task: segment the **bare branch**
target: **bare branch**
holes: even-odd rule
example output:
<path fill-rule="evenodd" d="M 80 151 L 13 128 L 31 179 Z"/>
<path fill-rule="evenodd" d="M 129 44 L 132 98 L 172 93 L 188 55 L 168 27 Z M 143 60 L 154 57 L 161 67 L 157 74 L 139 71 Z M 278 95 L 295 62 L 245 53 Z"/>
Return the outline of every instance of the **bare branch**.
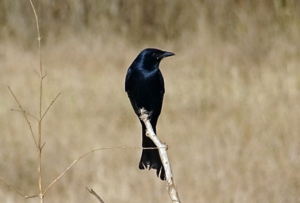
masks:
<path fill-rule="evenodd" d="M 39 113 L 38 132 L 38 140 L 37 144 L 38 152 L 38 165 L 39 185 L 39 193 L 40 203 L 43 203 L 44 201 L 44 194 L 42 186 L 42 171 L 41 173 L 42 167 L 42 149 L 41 145 L 42 135 L 42 108 L 43 88 L 43 80 L 46 75 L 47 75 L 46 73 L 44 77 L 43 74 L 42 57 L 41 42 L 41 38 L 40 34 L 38 18 L 36 12 L 35 8 L 33 4 L 32 0 L 29 0 L 33 10 L 36 22 L 37 32 L 38 37 L 39 55 L 40 60 L 39 61 L 40 75 L 39 73 L 40 78 L 40 82 L 39 107 Z"/>
<path fill-rule="evenodd" d="M 40 40 L 41 40 L 39 28 L 38 18 L 36 12 L 35 8 L 31 0 L 29 0 L 33 10 L 36 21 L 37 30 L 38 34 L 38 38 L 39 44 L 40 46 Z"/>
<path fill-rule="evenodd" d="M 33 132 L 31 124 L 28 119 L 27 116 L 26 112 L 22 107 L 20 103 L 15 95 L 9 86 L 8 87 L 8 88 L 13 96 L 16 102 L 18 103 L 19 107 L 25 118 L 25 121 L 26 119 L 28 125 L 33 139 L 35 143 L 36 147 L 38 147 L 38 145 Z"/>
<path fill-rule="evenodd" d="M 11 190 L 15 192 L 21 196 L 27 199 L 36 197 L 39 195 L 29 195 L 31 196 L 25 195 L 23 194 L 11 186 L 6 183 L 1 177 L 0 180 L 6 187 L 7 187 Z"/>
<path fill-rule="evenodd" d="M 106 147 L 94 149 L 82 155 L 71 163 L 56 179 L 51 182 L 44 192 L 43 195 L 45 195 L 52 186 L 63 176 L 66 172 L 72 168 L 74 164 L 75 164 L 80 160 L 86 156 L 96 151 L 102 150 L 113 149 L 141 149 L 138 147 L 123 147 L 117 146 L 113 146 L 111 147 Z"/>
<path fill-rule="evenodd" d="M 42 147 L 41 145 L 41 150 L 42 150 L 46 143 L 43 143 Z"/>
<path fill-rule="evenodd" d="M 87 190 L 98 199 L 100 203 L 104 203 L 104 202 L 96 192 L 92 189 L 90 189 L 86 187 Z"/>
<path fill-rule="evenodd" d="M 33 71 L 38 75 L 36 76 L 40 77 L 39 73 L 35 70 Z"/>
<path fill-rule="evenodd" d="M 23 112 L 20 110 L 15 109 L 11 109 L 11 111 L 13 111 L 27 114 L 29 116 L 38 121 L 38 118 L 37 118 L 29 113 L 25 111 Z"/>
<path fill-rule="evenodd" d="M 144 122 L 147 129 L 146 136 L 147 136 L 154 142 L 157 147 L 159 151 L 160 157 L 165 170 L 166 175 L 167 187 L 168 192 L 173 203 L 180 203 L 180 201 L 179 196 L 174 183 L 170 163 L 168 159 L 167 150 L 167 146 L 164 144 L 162 144 L 154 132 L 151 124 L 148 118 L 148 112 L 144 109 L 140 109 L 141 114 L 140 119 Z"/>
<path fill-rule="evenodd" d="M 60 96 L 61 92 L 54 98 L 54 99 L 50 104 L 46 110 L 41 118 L 42 121 L 44 117 L 45 116 L 50 108 L 59 96 Z M 44 75 L 44 77 L 45 77 L 45 76 Z"/>
<path fill-rule="evenodd" d="M 47 76 L 47 71 L 45 71 L 45 74 L 41 77 L 44 78 Z"/>

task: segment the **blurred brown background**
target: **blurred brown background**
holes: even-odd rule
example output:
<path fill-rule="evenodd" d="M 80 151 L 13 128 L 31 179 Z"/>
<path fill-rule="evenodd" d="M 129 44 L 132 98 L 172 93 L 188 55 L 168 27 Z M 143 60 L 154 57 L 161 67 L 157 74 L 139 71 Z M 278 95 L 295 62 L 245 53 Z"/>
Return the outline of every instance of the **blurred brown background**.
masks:
<path fill-rule="evenodd" d="M 43 158 L 44 188 L 78 157 L 84 153 L 95 148 L 113 146 L 141 146 L 140 124 L 134 114 L 124 90 L 124 78 L 128 67 L 139 52 L 147 46 L 175 52 L 177 56 L 163 60 L 160 67 L 165 79 L 166 92 L 162 113 L 158 123 L 158 136 L 167 143 L 175 180 L 182 202 L 300 202 L 300 110 L 299 106 L 300 94 L 300 2 L 296 0 L 255 0 L 251 1 L 231 0 L 188 0 L 184 1 L 148 0 L 143 1 L 131 0 L 82 0 L 35 0 L 42 39 L 43 65 L 45 71 L 43 109 L 45 110 L 58 93 L 63 92 L 48 113 L 44 121 L 43 132 L 44 151 Z M 39 60 L 35 20 L 29 0 L 0 0 L 0 177 L 27 195 L 38 194 L 37 154 L 28 127 L 22 115 L 9 109 L 19 109 L 6 85 L 11 87 L 26 111 L 34 115 L 38 114 L 39 95 L 39 80 L 35 72 L 39 70 Z M 46 202 L 97 202 L 95 198 L 86 191 L 85 186 L 93 188 L 106 202 L 170 202 L 165 183 L 156 178 L 154 171 L 139 171 L 138 164 L 141 150 L 113 149 L 96 152 L 80 161 L 50 189 L 45 198 Z M 0 202 L 37 202 L 37 199 L 26 200 L 8 189 L 2 184 L 0 188 Z M 37 126 L 33 118 L 31 122 L 36 135 Z"/>

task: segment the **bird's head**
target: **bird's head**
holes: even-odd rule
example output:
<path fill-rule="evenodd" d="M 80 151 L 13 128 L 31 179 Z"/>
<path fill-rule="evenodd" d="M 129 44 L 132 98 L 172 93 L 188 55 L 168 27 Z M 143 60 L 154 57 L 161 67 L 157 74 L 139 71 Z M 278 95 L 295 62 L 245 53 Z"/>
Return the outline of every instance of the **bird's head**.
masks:
<path fill-rule="evenodd" d="M 143 61 L 143 64 L 148 66 L 158 67 L 159 64 L 162 59 L 167 57 L 175 55 L 174 53 L 160 50 L 158 49 L 152 48 L 148 48 L 146 49 L 145 49 L 138 55 L 137 60 L 139 61 Z"/>

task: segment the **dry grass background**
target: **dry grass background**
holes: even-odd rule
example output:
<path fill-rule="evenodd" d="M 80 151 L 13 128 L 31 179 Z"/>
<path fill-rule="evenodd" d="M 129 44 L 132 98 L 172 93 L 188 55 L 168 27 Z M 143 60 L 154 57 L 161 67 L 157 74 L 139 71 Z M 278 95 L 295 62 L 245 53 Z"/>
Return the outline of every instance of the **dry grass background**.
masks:
<path fill-rule="evenodd" d="M 110 8 L 115 4 L 127 12 L 108 12 L 97 27 L 92 21 L 90 26 L 73 26 L 77 19 L 82 19 L 69 9 L 73 21 L 64 20 L 66 29 L 61 29 L 60 19 L 51 18 L 50 12 L 80 4 L 66 1 L 65 6 L 59 6 L 59 1 L 53 1 L 53 8 L 48 5 L 50 1 L 35 2 L 42 13 L 43 62 L 47 75 L 44 85 L 44 110 L 58 92 L 63 92 L 45 118 L 43 131 L 45 143 L 43 161 L 44 186 L 56 178 L 72 161 L 91 149 L 110 146 L 140 146 L 140 127 L 124 91 L 124 78 L 128 67 L 140 50 L 146 47 L 156 47 L 175 52 L 177 56 L 164 60 L 160 65 L 165 78 L 166 92 L 163 109 L 158 125 L 158 136 L 169 145 L 169 154 L 179 192 L 182 202 L 300 202 L 300 110 L 299 106 L 300 94 L 300 46 L 299 6 L 297 1 L 253 1 L 249 3 L 228 0 L 218 6 L 217 1 L 200 1 L 190 0 L 195 17 L 189 16 L 187 6 L 176 0 L 173 7 L 156 3 L 164 9 L 176 7 L 175 11 L 182 12 L 172 32 L 185 28 L 190 31 L 169 34 L 162 23 L 155 35 L 151 33 L 159 21 L 155 19 L 144 29 L 139 21 L 133 23 L 130 19 L 143 14 L 143 9 L 152 4 L 146 1 L 145 5 L 132 7 L 134 14 L 128 13 L 131 1 L 127 5 L 102 1 Z M 39 61 L 33 19 L 28 1 L 2 1 L 0 9 L 7 11 L 0 18 L 4 23 L 1 31 L 0 56 L 0 137 L 0 176 L 10 184 L 26 194 L 34 194 L 38 192 L 37 165 L 37 153 L 22 114 L 9 110 L 18 108 L 7 88 L 8 84 L 17 96 L 25 109 L 33 114 L 38 114 L 38 100 L 39 80 L 34 71 L 38 69 Z M 148 172 L 137 170 L 141 150 L 114 149 L 95 152 L 77 163 L 46 195 L 46 202 L 97 202 L 85 189 L 86 185 L 92 188 L 107 202 L 170 202 L 164 183 L 156 178 L 154 171 Z M 0 184 L 0 202 L 37 202 L 37 199 L 26 200 Z M 134 37 L 147 32 L 145 39 L 132 40 L 129 29 L 134 29 Z M 117 21 L 111 14 L 129 16 L 127 21 Z M 87 10 L 89 20 L 101 14 Z M 121 23 L 124 28 L 116 29 Z"/>

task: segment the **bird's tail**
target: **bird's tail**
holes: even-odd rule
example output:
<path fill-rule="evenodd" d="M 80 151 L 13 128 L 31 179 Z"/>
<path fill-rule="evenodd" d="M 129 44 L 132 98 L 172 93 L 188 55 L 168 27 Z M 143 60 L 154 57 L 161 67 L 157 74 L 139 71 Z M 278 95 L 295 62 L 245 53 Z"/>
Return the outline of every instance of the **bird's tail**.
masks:
<path fill-rule="evenodd" d="M 165 180 L 166 179 L 165 175 L 165 171 L 161 161 L 161 159 L 159 155 L 158 149 L 143 149 L 141 157 L 139 164 L 139 169 L 143 170 L 144 169 L 154 169 L 156 170 L 157 178 L 158 176 L 161 180 Z M 142 128 L 142 146 L 145 148 L 149 148 L 156 147 L 156 146 L 150 138 L 146 136 L 146 130 L 144 126 Z"/>

